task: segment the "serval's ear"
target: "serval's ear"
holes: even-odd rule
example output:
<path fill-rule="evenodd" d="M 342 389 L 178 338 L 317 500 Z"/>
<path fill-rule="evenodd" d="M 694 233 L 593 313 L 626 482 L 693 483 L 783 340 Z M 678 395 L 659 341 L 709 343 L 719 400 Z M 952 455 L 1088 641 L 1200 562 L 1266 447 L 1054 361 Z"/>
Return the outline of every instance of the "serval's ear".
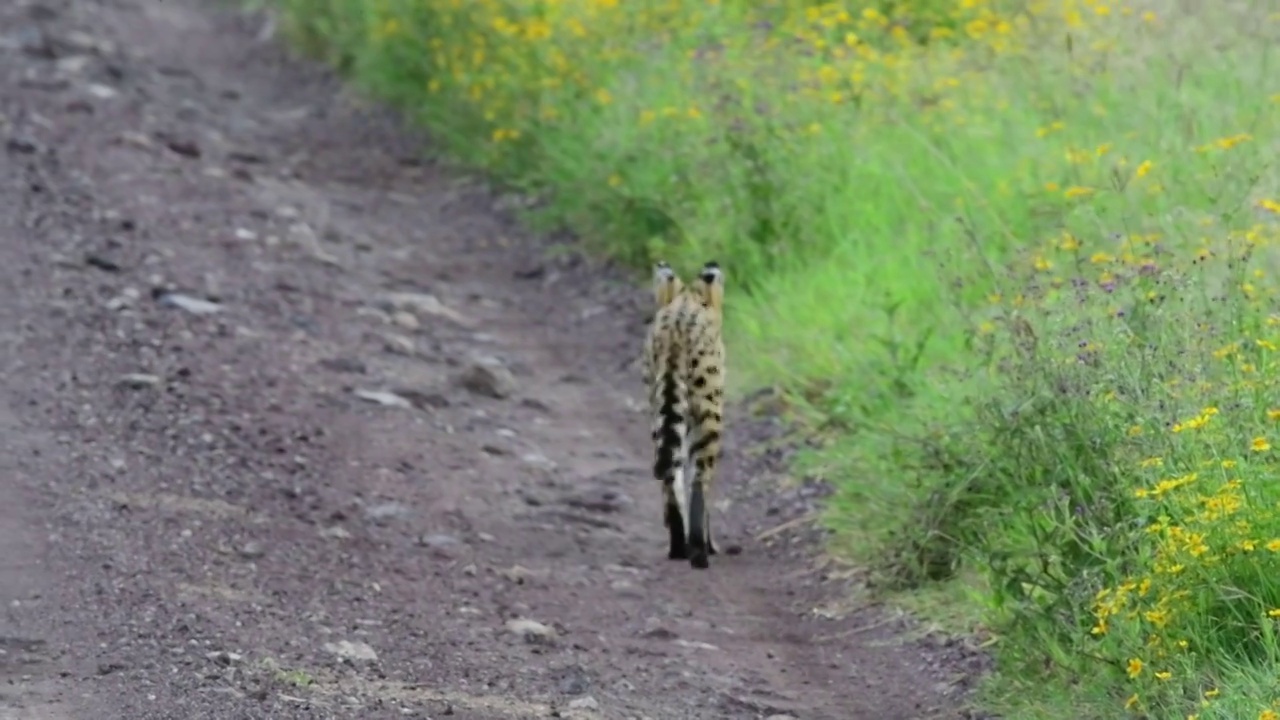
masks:
<path fill-rule="evenodd" d="M 699 293 L 704 304 L 708 307 L 717 311 L 722 310 L 723 304 L 724 282 L 724 274 L 717 262 L 709 261 L 704 264 L 699 274 Z"/>
<path fill-rule="evenodd" d="M 654 265 L 653 284 L 653 290 L 656 307 L 661 308 L 670 303 L 683 288 L 683 283 L 672 268 L 664 261 L 659 261 Z"/>

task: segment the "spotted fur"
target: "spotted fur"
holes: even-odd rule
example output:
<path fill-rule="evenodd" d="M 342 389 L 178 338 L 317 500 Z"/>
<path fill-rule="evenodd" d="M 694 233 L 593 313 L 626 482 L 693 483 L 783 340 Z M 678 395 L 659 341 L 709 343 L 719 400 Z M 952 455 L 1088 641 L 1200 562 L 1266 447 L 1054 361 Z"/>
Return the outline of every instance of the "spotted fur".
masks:
<path fill-rule="evenodd" d="M 706 263 L 693 283 L 686 287 L 666 262 L 659 262 L 654 269 L 655 316 L 646 336 L 643 365 L 652 419 L 651 431 L 654 448 L 654 477 L 663 483 L 664 523 L 669 532 L 669 559 L 688 559 L 694 568 L 707 569 L 709 555 L 716 554 L 709 523 L 710 497 L 720 459 L 723 424 L 725 353 L 722 337 L 724 275 L 715 261 Z"/>

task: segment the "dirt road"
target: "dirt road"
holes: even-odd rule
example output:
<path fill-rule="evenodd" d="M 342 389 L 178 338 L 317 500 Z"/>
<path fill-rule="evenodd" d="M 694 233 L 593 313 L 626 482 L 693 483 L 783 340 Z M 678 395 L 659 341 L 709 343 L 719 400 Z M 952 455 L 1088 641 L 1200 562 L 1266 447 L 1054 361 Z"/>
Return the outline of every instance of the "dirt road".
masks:
<path fill-rule="evenodd" d="M 579 718 L 875 720 L 964 717 L 960 698 L 977 660 L 959 644 L 910 638 L 901 623 L 843 602 L 843 583 L 824 577 L 803 524 L 759 542 L 754 536 L 812 510 L 819 486 L 778 487 L 777 455 L 752 444 L 774 431 L 768 419 L 732 425 L 718 525 L 724 545 L 741 544 L 742 554 L 717 556 L 709 573 L 665 560 L 658 487 L 651 479 L 636 359 L 645 316 L 645 293 L 608 271 L 518 234 L 485 189 L 423 161 L 425 141 L 319 69 L 287 58 L 260 16 L 194 0 L 11 0 L 0 7 L 0 363 L 0 718 Z"/>

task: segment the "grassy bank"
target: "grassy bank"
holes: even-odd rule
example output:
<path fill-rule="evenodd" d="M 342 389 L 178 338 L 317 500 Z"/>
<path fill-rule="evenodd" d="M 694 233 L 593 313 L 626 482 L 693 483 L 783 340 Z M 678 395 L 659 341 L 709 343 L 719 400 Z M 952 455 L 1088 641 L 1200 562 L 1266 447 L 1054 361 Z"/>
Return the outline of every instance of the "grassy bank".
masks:
<path fill-rule="evenodd" d="M 796 1 L 592 0 L 279 0 L 298 46 L 321 53 L 370 90 L 416 113 L 460 160 L 546 199 L 529 221 L 570 227 L 599 250 L 640 265 L 659 255 L 687 269 L 715 257 L 730 273 L 730 347 L 739 386 L 773 382 L 786 387 L 815 444 L 800 470 L 824 475 L 840 488 L 827 513 L 839 549 L 872 568 L 878 588 L 921 596 L 960 586 L 995 637 L 1001 671 L 986 699 L 1014 717 L 1268 718 L 1279 695 L 1280 491 L 1270 443 L 1278 443 L 1276 272 L 1280 185 L 1276 161 L 1280 79 L 1270 49 L 1280 38 L 1280 11 L 1263 2 L 1114 4 L 1100 0 L 868 0 L 829 4 Z"/>

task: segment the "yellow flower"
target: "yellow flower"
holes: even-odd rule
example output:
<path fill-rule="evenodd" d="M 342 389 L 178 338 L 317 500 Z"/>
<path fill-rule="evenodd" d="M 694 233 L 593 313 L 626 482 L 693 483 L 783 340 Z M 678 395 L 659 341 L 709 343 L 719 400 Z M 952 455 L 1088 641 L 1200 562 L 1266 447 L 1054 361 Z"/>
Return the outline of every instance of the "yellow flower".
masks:
<path fill-rule="evenodd" d="M 1065 128 L 1065 124 L 1061 121 L 1056 121 L 1045 127 L 1038 128 L 1036 132 L 1037 136 L 1043 138 L 1055 132 L 1061 131 Z"/>
<path fill-rule="evenodd" d="M 1267 416 L 1269 420 L 1276 421 L 1280 421 L 1280 409 L 1269 409 L 1267 412 Z"/>
<path fill-rule="evenodd" d="M 1160 671 L 1153 674 L 1157 679 L 1162 681 L 1170 679 L 1172 677 L 1172 673 L 1168 671 Z"/>
<path fill-rule="evenodd" d="M 1265 709 L 1259 713 L 1258 720 L 1280 720 L 1280 714 L 1270 709 Z"/>
<path fill-rule="evenodd" d="M 1220 696 L 1220 690 L 1216 688 L 1212 688 L 1204 692 L 1204 698 L 1214 698 Z"/>
<path fill-rule="evenodd" d="M 1272 609 L 1267 612 L 1267 616 L 1273 618 L 1280 617 L 1280 609 Z"/>
<path fill-rule="evenodd" d="M 1252 450 L 1256 452 L 1264 452 L 1270 450 L 1271 446 L 1266 438 L 1260 436 L 1254 438 L 1251 443 Z"/>
<path fill-rule="evenodd" d="M 1081 186 L 1070 186 L 1063 192 L 1065 198 L 1072 199 L 1090 196 L 1096 192 L 1093 188 Z"/>
<path fill-rule="evenodd" d="M 1215 143 L 1219 148 L 1226 150 L 1253 139 L 1252 136 L 1246 133 L 1244 133 L 1222 138 L 1215 141 Z"/>
<path fill-rule="evenodd" d="M 1127 699 L 1125 703 L 1125 709 L 1131 709 L 1137 705 L 1139 701 L 1139 697 L 1136 693 Z"/>
<path fill-rule="evenodd" d="M 1137 678 L 1142 672 L 1144 665 L 1143 660 L 1136 658 L 1132 658 L 1128 661 L 1127 668 L 1127 672 L 1129 679 Z"/>
<path fill-rule="evenodd" d="M 1142 178 L 1149 174 L 1155 165 L 1149 160 L 1145 160 L 1135 169 L 1135 176 L 1138 178 Z"/>
<path fill-rule="evenodd" d="M 1266 549 L 1272 552 L 1280 552 L 1280 539 L 1272 539 L 1265 544 Z"/>

